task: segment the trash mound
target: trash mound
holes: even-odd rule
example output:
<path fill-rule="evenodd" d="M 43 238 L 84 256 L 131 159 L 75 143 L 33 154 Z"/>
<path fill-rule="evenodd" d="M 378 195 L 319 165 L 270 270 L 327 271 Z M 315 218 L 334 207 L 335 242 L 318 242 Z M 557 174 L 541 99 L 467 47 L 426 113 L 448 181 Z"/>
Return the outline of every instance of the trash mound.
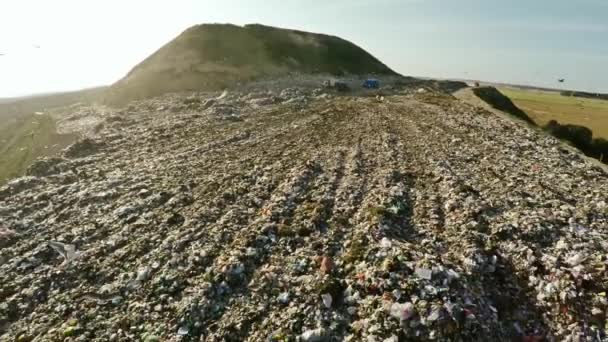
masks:
<path fill-rule="evenodd" d="M 125 77 L 110 87 L 106 94 L 105 99 L 108 103 L 121 104 L 137 99 L 147 98 L 173 92 L 188 91 L 215 91 L 270 77 L 288 76 L 294 74 L 327 74 L 340 76 L 347 75 L 366 75 L 370 74 L 387 76 L 398 75 L 373 56 L 353 43 L 333 36 L 273 27 L 256 24 L 241 26 L 226 24 L 204 24 L 190 27 L 132 69 Z"/>
<path fill-rule="evenodd" d="M 534 121 L 522 110 L 517 107 L 509 98 L 505 96 L 497 89 L 493 87 L 476 87 L 472 89 L 475 95 L 490 105 L 494 108 L 510 114 L 531 124 L 535 125 Z"/>
<path fill-rule="evenodd" d="M 457 100 L 428 91 L 379 98 L 345 96 L 331 99 L 321 92 L 295 88 L 271 93 L 267 91 L 174 95 L 138 102 L 108 118 L 94 139 L 73 146 L 68 154 L 86 157 L 46 160 L 32 167 L 31 176 L 12 181 L 0 189 L 0 340 L 6 341 L 343 341 L 473 340 L 478 341 L 606 340 L 608 265 L 608 173 L 577 153 L 563 149 L 557 140 Z M 229 110 L 238 113 L 240 120 L 217 120 Z"/>
<path fill-rule="evenodd" d="M 63 162 L 62 158 L 50 157 L 52 158 L 44 158 L 36 160 L 33 164 L 28 167 L 26 171 L 26 175 L 31 176 L 35 176 L 40 177 L 55 174 L 62 172 L 56 167 Z"/>
<path fill-rule="evenodd" d="M 92 139 L 88 138 L 84 138 L 73 144 L 67 147 L 63 153 L 64 158 L 80 158 L 85 157 L 98 152 L 102 145 L 98 143 Z"/>

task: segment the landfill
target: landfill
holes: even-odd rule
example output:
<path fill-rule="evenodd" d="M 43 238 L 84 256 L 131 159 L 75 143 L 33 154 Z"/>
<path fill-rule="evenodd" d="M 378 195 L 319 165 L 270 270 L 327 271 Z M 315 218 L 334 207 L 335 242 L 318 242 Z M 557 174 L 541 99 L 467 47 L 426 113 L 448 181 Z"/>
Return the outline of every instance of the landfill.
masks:
<path fill-rule="evenodd" d="M 354 341 L 385 342 L 429 340 L 444 341 L 607 341 L 608 296 L 608 171 L 561 142 L 533 128 L 470 105 L 444 93 L 418 87 L 373 96 L 338 94 L 325 89 L 293 88 L 172 95 L 138 101 L 118 110 L 75 109 L 73 125 L 82 117 L 86 136 L 56 157 L 39 160 L 21 177 L 0 188 L 0 341 Z M 93 120 L 83 113 L 97 113 Z"/>

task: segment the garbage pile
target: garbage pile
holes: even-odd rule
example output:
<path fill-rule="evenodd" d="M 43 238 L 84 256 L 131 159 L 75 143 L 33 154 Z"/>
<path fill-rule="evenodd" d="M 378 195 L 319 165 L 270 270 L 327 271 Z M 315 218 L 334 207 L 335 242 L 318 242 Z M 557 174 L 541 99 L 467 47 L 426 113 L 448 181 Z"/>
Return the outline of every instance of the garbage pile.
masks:
<path fill-rule="evenodd" d="M 276 92 L 265 90 L 166 96 L 138 102 L 105 116 L 96 134 L 68 148 L 62 156 L 38 161 L 24 178 L 15 179 L 0 189 L 0 340 L 33 341 L 407 341 L 411 340 L 576 341 L 607 340 L 608 278 L 608 173 L 600 166 L 551 137 L 466 104 L 450 96 L 429 91 L 386 96 L 380 101 L 371 97 L 332 97 L 316 89 L 289 88 Z"/>

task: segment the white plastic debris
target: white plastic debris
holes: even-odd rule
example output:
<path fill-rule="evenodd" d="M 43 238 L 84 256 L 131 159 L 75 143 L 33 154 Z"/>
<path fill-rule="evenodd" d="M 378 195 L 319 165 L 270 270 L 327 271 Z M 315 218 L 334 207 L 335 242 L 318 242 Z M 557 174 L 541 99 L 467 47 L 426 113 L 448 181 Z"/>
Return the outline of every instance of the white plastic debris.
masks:
<path fill-rule="evenodd" d="M 147 266 L 140 268 L 137 272 L 136 281 L 140 282 L 144 282 L 148 280 L 150 276 L 151 268 Z"/>
<path fill-rule="evenodd" d="M 321 342 L 326 340 L 327 338 L 325 329 L 321 328 L 310 330 L 309 330 L 300 335 L 300 341 L 305 342 Z"/>
<path fill-rule="evenodd" d="M 392 243 L 391 240 L 384 236 L 380 242 L 381 247 L 388 249 L 392 247 Z"/>
<path fill-rule="evenodd" d="M 571 266 L 576 266 L 582 263 L 585 259 L 585 258 L 581 253 L 577 253 L 571 256 L 566 259 L 566 263 L 570 265 Z"/>
<path fill-rule="evenodd" d="M 418 266 L 415 270 L 416 275 L 420 278 L 422 279 L 431 280 L 432 278 L 432 270 L 427 268 L 418 268 Z"/>
<path fill-rule="evenodd" d="M 321 295 L 322 300 L 325 307 L 329 309 L 332 305 L 333 299 L 331 295 L 326 293 L 326 294 Z"/>
<path fill-rule="evenodd" d="M 47 244 L 51 247 L 57 252 L 64 258 L 64 260 L 63 264 L 67 264 L 73 260 L 76 256 L 75 247 L 74 245 L 61 243 L 59 242 L 51 241 Z"/>
<path fill-rule="evenodd" d="M 280 303 L 285 304 L 289 303 L 290 298 L 289 293 L 290 292 L 284 292 L 280 294 L 277 299 Z"/>
<path fill-rule="evenodd" d="M 402 303 L 393 303 L 390 308 L 390 315 L 395 318 L 403 321 L 408 320 L 415 315 L 415 308 L 413 304 L 409 302 L 401 304 Z"/>
<path fill-rule="evenodd" d="M 185 336 L 189 334 L 189 328 L 185 326 L 182 326 L 178 328 L 177 334 L 181 336 Z"/>
<path fill-rule="evenodd" d="M 221 95 L 216 98 L 218 100 L 220 100 L 226 98 L 228 95 L 228 91 L 226 90 L 224 90 Z"/>

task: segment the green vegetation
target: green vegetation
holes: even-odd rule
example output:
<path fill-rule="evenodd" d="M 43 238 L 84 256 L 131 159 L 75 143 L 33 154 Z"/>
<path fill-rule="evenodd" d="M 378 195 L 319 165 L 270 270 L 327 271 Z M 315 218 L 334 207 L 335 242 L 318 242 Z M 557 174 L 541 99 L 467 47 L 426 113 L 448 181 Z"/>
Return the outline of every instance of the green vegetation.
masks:
<path fill-rule="evenodd" d="M 499 91 L 493 87 L 477 87 L 472 90 L 479 98 L 497 109 L 511 114 L 533 125 L 539 125 L 547 132 L 557 138 L 565 141 L 577 148 L 586 155 L 597 159 L 608 164 L 608 140 L 601 137 L 593 139 L 593 130 L 586 126 L 566 123 L 562 124 L 553 118 L 546 122 L 536 119 L 534 115 L 528 116 L 528 113 L 536 113 L 532 110 L 525 112 L 515 104 L 521 104 L 538 109 L 540 106 L 553 112 L 540 111 L 550 118 L 564 116 L 559 110 L 571 108 L 575 102 L 574 98 L 563 97 L 558 94 L 544 91 L 506 88 Z M 603 106 L 602 100 L 593 100 L 585 99 L 582 101 L 588 101 L 599 110 L 603 109 L 608 110 L 608 105 Z M 577 121 L 574 115 L 564 115 L 571 121 Z M 608 111 L 601 116 L 604 120 L 608 119 Z M 507 96 L 513 96 L 513 101 Z M 589 125 L 594 128 L 599 125 Z"/>
<path fill-rule="evenodd" d="M 56 154 L 76 139 L 75 135 L 62 135 L 57 133 L 54 120 L 48 115 L 39 115 L 31 114 L 21 116 L 10 121 L 0 126 L 0 185 L 4 184 L 10 179 L 22 175 L 27 167 L 37 158 Z"/>
<path fill-rule="evenodd" d="M 16 118 L 25 115 L 29 115 L 38 112 L 44 112 L 49 109 L 71 105 L 75 103 L 85 103 L 87 104 L 96 102 L 101 99 L 106 87 L 98 87 L 78 91 L 31 96 L 19 98 L 4 99 L 0 99 L 0 129 L 9 124 L 13 124 Z"/>
<path fill-rule="evenodd" d="M 540 126 L 544 126 L 553 119 L 561 123 L 584 126 L 592 130 L 596 137 L 608 139 L 608 101 L 597 99 L 591 99 L 576 97 L 568 97 L 560 95 L 558 92 L 553 92 L 534 90 L 525 90 L 513 88 L 500 88 L 501 92 L 510 98 L 518 107 L 522 109 Z"/>
<path fill-rule="evenodd" d="M 366 237 L 361 235 L 357 235 L 352 240 L 352 242 L 348 249 L 344 254 L 343 259 L 346 264 L 354 264 L 363 260 L 365 256 L 366 247 L 368 246 L 369 242 Z"/>
<path fill-rule="evenodd" d="M 36 158 L 55 155 L 68 145 L 76 140 L 78 136 L 71 134 L 58 134 L 56 130 L 55 121 L 49 112 L 57 112 L 57 109 L 66 107 L 77 103 L 86 104 L 92 104 L 101 100 L 103 94 L 106 90 L 105 86 L 71 92 L 48 94 L 8 99 L 0 99 L 0 186 L 10 179 L 22 175 L 27 168 Z"/>
<path fill-rule="evenodd" d="M 506 96 L 495 88 L 493 87 L 477 87 L 473 89 L 474 94 L 494 108 L 510 114 L 514 116 L 531 124 L 534 124 L 534 122 L 524 111 L 519 108 Z"/>
<path fill-rule="evenodd" d="M 323 73 L 336 75 L 353 74 L 396 74 L 392 70 L 364 50 L 349 42 L 336 37 L 324 35 L 257 25 L 238 26 L 225 24 L 206 24 L 192 27 L 164 46 L 130 71 L 126 77 L 112 86 L 107 98 L 109 103 L 122 103 L 134 99 L 154 96 L 169 92 L 201 90 L 218 90 L 245 82 L 269 76 L 279 76 L 294 73 Z"/>
<path fill-rule="evenodd" d="M 576 91 L 563 91 L 559 93 L 563 96 L 566 96 L 571 97 L 571 96 L 584 98 L 597 99 L 608 100 L 608 94 L 597 93 L 593 93 Z"/>
<path fill-rule="evenodd" d="M 608 140 L 601 138 L 593 139 L 593 133 L 591 129 L 583 126 L 567 124 L 563 125 L 552 119 L 548 124 L 544 126 L 544 129 L 554 136 L 561 139 L 569 142 L 587 155 L 598 159 L 608 164 Z"/>

